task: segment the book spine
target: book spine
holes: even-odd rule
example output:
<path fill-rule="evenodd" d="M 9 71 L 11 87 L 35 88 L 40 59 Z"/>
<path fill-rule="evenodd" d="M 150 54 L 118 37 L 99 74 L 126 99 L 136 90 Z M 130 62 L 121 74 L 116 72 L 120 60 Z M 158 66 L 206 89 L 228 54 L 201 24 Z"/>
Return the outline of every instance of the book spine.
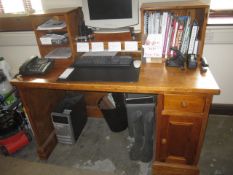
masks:
<path fill-rule="evenodd" d="M 196 38 L 194 45 L 193 54 L 197 55 L 198 51 L 198 48 L 199 42 Z"/>
<path fill-rule="evenodd" d="M 190 23 L 190 19 L 192 19 L 188 16 L 186 16 L 185 24 L 183 37 L 181 43 L 181 48 L 180 49 L 181 53 L 185 54 L 186 53 L 186 49 L 187 45 L 188 45 L 187 40 L 189 40 L 189 35 Z"/>
<path fill-rule="evenodd" d="M 165 33 L 163 46 L 162 57 L 165 57 L 165 55 L 167 44 L 169 31 L 171 26 L 171 15 L 168 15 L 166 29 Z"/>
<path fill-rule="evenodd" d="M 194 22 L 191 33 L 189 44 L 188 50 L 188 54 L 193 54 L 195 41 L 197 36 L 199 25 L 198 27 L 197 23 Z"/>
<path fill-rule="evenodd" d="M 183 16 L 179 17 L 178 22 L 178 28 L 176 37 L 175 46 L 174 47 L 179 50 L 180 50 L 181 42 L 182 42 L 182 38 L 184 30 L 184 21 L 181 17 Z"/>
<path fill-rule="evenodd" d="M 160 25 L 160 13 L 158 12 L 157 11 L 154 15 L 154 34 L 158 34 L 159 33 Z"/>
<path fill-rule="evenodd" d="M 165 36 L 167 24 L 168 16 L 168 12 L 163 12 L 162 18 L 161 22 L 162 21 L 161 27 L 162 41 L 163 46 L 161 47 L 163 48 L 165 40 Z M 162 52 L 163 54 L 163 51 Z"/>
<path fill-rule="evenodd" d="M 153 13 L 151 12 L 149 12 L 148 17 L 148 34 L 151 34 L 153 32 L 151 31 L 152 25 L 152 17 Z"/>
<path fill-rule="evenodd" d="M 191 28 L 189 24 L 187 31 L 187 34 L 185 38 L 183 49 L 183 52 L 181 53 L 186 54 L 187 53 L 189 44 L 190 36 L 190 30 Z"/>
<path fill-rule="evenodd" d="M 178 25 L 177 17 L 174 16 L 173 19 L 173 30 L 172 34 L 171 43 L 170 47 L 175 47 L 176 35 L 177 35 Z M 171 50 L 170 55 L 171 56 L 173 56 L 173 50 Z"/>
<path fill-rule="evenodd" d="M 173 18 L 173 16 L 171 16 L 170 25 L 167 39 L 167 43 L 165 53 L 165 58 L 168 58 L 170 55 L 170 49 L 171 37 L 173 28 L 172 24 Z"/>
<path fill-rule="evenodd" d="M 144 34 L 148 34 L 148 21 L 149 15 L 147 11 L 146 11 L 144 15 Z"/>

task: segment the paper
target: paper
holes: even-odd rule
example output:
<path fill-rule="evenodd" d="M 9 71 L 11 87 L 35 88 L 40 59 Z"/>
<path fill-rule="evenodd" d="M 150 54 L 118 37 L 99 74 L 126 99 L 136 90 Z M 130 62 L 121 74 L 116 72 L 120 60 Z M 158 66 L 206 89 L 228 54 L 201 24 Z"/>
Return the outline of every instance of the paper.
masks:
<path fill-rule="evenodd" d="M 162 38 L 162 34 L 149 34 L 145 42 L 145 45 L 141 46 L 144 48 L 144 57 L 152 57 L 161 58 L 162 56 L 162 48 L 163 50 L 162 45 L 163 47 Z"/>
<path fill-rule="evenodd" d="M 125 41 L 125 51 L 138 51 L 138 42 L 136 41 Z"/>
<path fill-rule="evenodd" d="M 65 79 L 73 72 L 74 68 L 67 68 L 59 77 L 59 79 Z"/>
<path fill-rule="evenodd" d="M 42 35 L 44 36 L 40 37 L 41 44 L 50 44 L 50 45 L 54 43 L 56 44 L 60 44 L 68 42 L 67 41 L 67 34 L 62 35 L 54 34 L 45 34 L 47 35 Z"/>
<path fill-rule="evenodd" d="M 92 42 L 91 44 L 92 48 L 92 52 L 97 52 L 104 51 L 104 43 L 102 42 Z"/>
<path fill-rule="evenodd" d="M 49 30 L 58 29 L 62 29 L 66 27 L 66 25 L 65 21 L 62 21 L 51 19 L 42 24 L 37 27 L 37 30 Z"/>
<path fill-rule="evenodd" d="M 52 39 L 50 38 L 44 37 L 42 37 L 40 38 L 41 44 L 46 45 L 51 45 L 52 43 Z"/>
<path fill-rule="evenodd" d="M 61 47 L 57 48 L 48 53 L 45 57 L 45 58 L 56 59 L 67 59 L 72 56 L 71 48 L 67 47 Z"/>
<path fill-rule="evenodd" d="M 121 42 L 108 42 L 108 51 L 121 51 Z"/>
<path fill-rule="evenodd" d="M 89 43 L 85 42 L 77 42 L 77 52 L 89 52 Z"/>
<path fill-rule="evenodd" d="M 151 63 L 152 62 L 150 57 L 146 58 L 146 63 Z"/>

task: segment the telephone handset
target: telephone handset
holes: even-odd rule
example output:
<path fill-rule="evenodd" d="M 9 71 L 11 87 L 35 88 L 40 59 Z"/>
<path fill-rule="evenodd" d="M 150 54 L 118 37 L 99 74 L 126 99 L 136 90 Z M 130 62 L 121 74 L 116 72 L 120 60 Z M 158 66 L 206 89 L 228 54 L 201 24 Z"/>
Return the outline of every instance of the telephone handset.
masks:
<path fill-rule="evenodd" d="M 24 75 L 41 75 L 45 74 L 53 67 L 54 61 L 54 60 L 43 58 L 44 59 L 40 58 L 39 58 L 36 56 L 32 58 L 24 63 L 22 64 L 24 65 L 20 66 L 19 70 L 19 74 Z"/>

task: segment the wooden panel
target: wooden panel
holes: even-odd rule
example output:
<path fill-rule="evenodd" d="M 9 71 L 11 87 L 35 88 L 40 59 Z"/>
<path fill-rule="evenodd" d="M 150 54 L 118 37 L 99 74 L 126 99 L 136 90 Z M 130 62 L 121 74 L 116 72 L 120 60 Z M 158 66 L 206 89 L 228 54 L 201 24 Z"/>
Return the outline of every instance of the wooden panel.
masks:
<path fill-rule="evenodd" d="M 131 83 L 119 82 L 65 82 L 57 81 L 59 76 L 71 63 L 66 64 L 60 64 L 55 66 L 49 73 L 44 76 L 40 76 L 20 77 L 11 81 L 14 85 L 26 87 L 36 87 L 54 89 L 79 90 L 89 91 L 110 92 L 121 92 L 144 93 L 160 94 L 167 93 L 184 93 L 215 94 L 219 94 L 220 90 L 210 70 L 208 70 L 204 75 L 200 73 L 200 69 L 199 68 L 192 70 L 182 70 L 175 68 L 167 67 L 163 64 L 142 64 L 140 70 L 139 81 Z"/>
<path fill-rule="evenodd" d="M 41 56 L 43 57 L 53 50 L 61 46 L 55 44 L 51 45 L 42 45 L 40 41 L 40 37 L 48 33 L 52 33 L 61 34 L 67 33 L 68 39 L 69 42 L 64 46 L 69 47 L 70 47 L 72 53 L 70 59 L 73 60 L 75 59 L 77 55 L 76 48 L 75 38 L 78 34 L 79 21 L 83 20 L 81 16 L 81 8 L 66 8 L 68 9 L 64 9 L 63 8 L 64 12 L 58 9 L 51 10 L 46 13 L 38 14 L 34 14 L 32 15 L 33 21 L 33 25 L 34 33 L 35 33 L 38 46 Z M 42 30 L 44 31 L 37 30 L 37 27 L 45 22 L 50 19 L 59 20 L 65 21 L 64 22 L 66 23 L 66 27 L 62 29 L 54 30 Z"/>
<path fill-rule="evenodd" d="M 194 124 L 190 122 L 181 122 L 169 121 L 168 126 L 168 148 L 169 152 L 168 155 L 174 155 L 178 157 L 181 157 L 185 155 L 185 150 L 186 152 L 187 146 L 191 143 L 189 143 L 191 135 L 192 130 L 194 126 Z M 166 161 L 169 161 L 169 156 Z"/>
<path fill-rule="evenodd" d="M 30 16 L 17 16 L 19 17 L 15 16 L 17 17 L 0 17 L 0 32 L 18 31 L 31 31 L 33 30 L 32 23 L 32 17 Z"/>
<path fill-rule="evenodd" d="M 207 20 L 208 19 L 209 5 L 201 2 L 187 1 L 185 2 L 158 2 L 146 3 L 142 4 L 141 11 L 141 29 L 143 36 L 144 34 L 144 30 L 143 32 L 144 26 L 144 15 L 145 11 L 159 11 L 161 12 L 168 11 L 178 16 L 189 16 L 191 17 L 191 21 L 192 23 L 195 19 L 199 25 L 199 29 L 197 38 L 199 41 L 199 47 L 197 55 L 197 59 L 199 63 L 200 61 L 202 56 L 204 45 L 206 28 Z"/>
<path fill-rule="evenodd" d="M 152 167 L 153 175 L 199 175 L 199 169 L 197 167 L 193 166 L 183 165 L 179 164 L 175 164 L 169 163 L 170 164 L 155 161 L 154 163 L 153 161 Z"/>
<path fill-rule="evenodd" d="M 199 140 L 202 124 L 202 119 L 201 117 L 179 116 L 170 116 L 164 115 L 166 116 L 161 116 L 161 122 L 159 127 L 161 128 L 159 141 L 160 147 L 159 160 L 167 162 L 180 163 L 190 164 L 190 165 L 194 163 L 198 146 Z"/>
<path fill-rule="evenodd" d="M 98 92 L 80 92 L 83 93 L 85 96 L 85 100 L 86 104 L 92 106 L 96 106 L 101 98 L 108 93 Z"/>
<path fill-rule="evenodd" d="M 105 95 L 106 95 L 106 93 L 94 92 L 80 92 L 84 94 L 85 94 L 85 100 L 87 107 L 87 113 L 88 117 L 102 117 L 103 115 L 98 106 L 98 103 L 101 98 Z"/>
<path fill-rule="evenodd" d="M 167 94 L 165 95 L 164 96 L 164 110 L 163 112 L 167 114 L 173 114 L 174 111 L 184 112 L 197 113 L 202 113 L 204 109 L 205 103 L 205 97 L 201 96 L 193 95 L 183 95 L 171 94 Z"/>
<path fill-rule="evenodd" d="M 33 130 L 38 147 L 37 146 L 39 157 L 42 159 L 46 159 L 49 155 L 55 146 L 56 144 L 56 137 L 54 133 L 54 129 L 51 118 L 51 113 L 52 111 L 60 100 L 62 99 L 64 95 L 64 91 L 60 91 L 44 89 L 28 88 L 21 88 L 17 90 L 19 90 L 20 96 L 28 116 L 31 125 Z"/>
<path fill-rule="evenodd" d="M 95 33 L 94 36 L 94 40 L 99 41 L 128 41 L 132 40 L 131 33 L 129 32 L 124 32 L 122 33 Z"/>

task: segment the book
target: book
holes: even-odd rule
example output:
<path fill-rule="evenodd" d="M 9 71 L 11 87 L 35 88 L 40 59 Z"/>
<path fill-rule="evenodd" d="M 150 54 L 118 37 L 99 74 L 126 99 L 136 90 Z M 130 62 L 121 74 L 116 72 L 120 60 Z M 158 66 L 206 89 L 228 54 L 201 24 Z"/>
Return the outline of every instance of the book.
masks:
<path fill-rule="evenodd" d="M 159 12 L 156 12 L 154 15 L 154 29 L 153 33 L 155 34 L 159 34 L 160 30 L 160 24 L 161 26 L 160 20 L 160 16 L 161 16 Z"/>
<path fill-rule="evenodd" d="M 37 27 L 37 30 L 49 30 L 58 29 L 62 29 L 66 27 L 66 25 L 65 21 L 50 19 L 49 20 L 42 24 Z"/>
<path fill-rule="evenodd" d="M 152 27 L 152 20 L 153 16 L 152 18 L 153 14 L 152 12 L 148 12 L 148 33 L 146 34 L 152 34 L 152 29 L 151 31 Z"/>
<path fill-rule="evenodd" d="M 173 47 L 175 47 L 176 35 L 177 35 L 178 25 L 177 17 L 175 16 L 173 17 L 172 28 L 172 32 L 171 37 L 170 48 Z M 170 51 L 170 56 L 173 56 L 173 50 Z"/>
<path fill-rule="evenodd" d="M 170 56 L 170 52 L 171 48 L 170 50 L 171 37 L 173 28 L 172 24 L 173 18 L 173 16 L 171 16 L 170 25 L 167 38 L 167 42 L 165 52 L 165 58 L 168 58 Z"/>
<path fill-rule="evenodd" d="M 193 54 L 197 55 L 198 49 L 199 41 L 196 39 L 194 43 L 194 45 Z"/>
<path fill-rule="evenodd" d="M 188 54 L 193 54 L 195 41 L 196 40 L 199 28 L 198 23 L 194 20 L 191 33 L 189 43 L 188 50 Z"/>
<path fill-rule="evenodd" d="M 147 37 L 147 38 L 144 45 L 142 46 L 144 50 L 144 52 L 143 57 L 150 58 L 161 58 L 162 56 L 162 34 L 149 34 Z"/>
<path fill-rule="evenodd" d="M 149 16 L 149 12 L 146 11 L 144 15 L 144 33 L 147 34 L 148 34 L 148 24 Z"/>
<path fill-rule="evenodd" d="M 168 44 L 169 40 L 168 42 L 169 38 L 169 32 L 171 29 L 171 25 L 172 17 L 169 13 L 167 20 L 166 30 L 165 33 L 163 46 L 162 57 L 165 57 L 165 55 Z"/>
<path fill-rule="evenodd" d="M 176 36 L 175 43 L 174 47 L 179 50 L 180 50 L 181 43 L 184 30 L 185 20 L 184 22 L 183 16 L 179 16 L 181 17 L 178 17 L 178 27 Z"/>
<path fill-rule="evenodd" d="M 168 12 L 163 12 L 162 17 L 161 23 L 161 27 L 162 41 L 163 45 L 165 41 L 165 36 L 166 30 L 168 19 Z"/>
<path fill-rule="evenodd" d="M 180 49 L 181 53 L 185 54 L 187 51 L 189 38 L 190 32 L 190 25 L 191 17 L 189 16 L 188 15 L 185 21 L 184 31 L 183 36 L 181 43 L 181 47 Z"/>

